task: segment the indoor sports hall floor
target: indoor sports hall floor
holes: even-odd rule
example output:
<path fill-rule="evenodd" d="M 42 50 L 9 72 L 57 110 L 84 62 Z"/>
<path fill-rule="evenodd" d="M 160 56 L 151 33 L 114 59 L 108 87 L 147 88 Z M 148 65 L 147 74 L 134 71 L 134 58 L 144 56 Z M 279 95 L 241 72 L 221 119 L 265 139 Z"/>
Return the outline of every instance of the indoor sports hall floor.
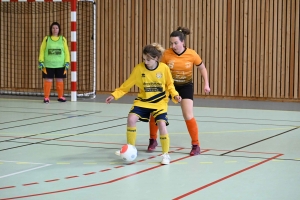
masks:
<path fill-rule="evenodd" d="M 98 95 L 96 99 L 62 103 L 56 102 L 54 97 L 49 105 L 42 103 L 42 98 L 1 96 L 0 101 L 0 199 L 83 200 L 120 200 L 169 200 L 173 199 L 204 200 L 300 200 L 300 103 L 290 103 L 246 101 L 195 99 L 194 113 L 199 125 L 202 152 L 200 156 L 189 157 L 190 139 L 179 106 L 170 103 L 168 114 L 170 122 L 168 129 L 171 140 L 170 154 L 172 161 L 170 165 L 160 165 L 161 147 L 151 154 L 146 152 L 148 141 L 148 124 L 143 122 L 137 123 L 138 133 L 137 138 L 138 158 L 132 163 L 123 163 L 121 159 L 114 154 L 126 141 L 125 131 L 127 115 L 134 97 L 129 95 L 109 105 L 104 103 L 105 95 Z"/>

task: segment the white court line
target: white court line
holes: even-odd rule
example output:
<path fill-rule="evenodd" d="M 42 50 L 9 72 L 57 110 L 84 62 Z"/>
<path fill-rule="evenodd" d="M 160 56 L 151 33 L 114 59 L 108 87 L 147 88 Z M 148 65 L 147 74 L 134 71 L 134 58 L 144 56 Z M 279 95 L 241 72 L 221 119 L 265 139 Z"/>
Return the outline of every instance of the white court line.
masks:
<path fill-rule="evenodd" d="M 26 172 L 34 170 L 45 167 L 52 165 L 53 164 L 47 164 L 42 166 L 41 166 L 34 168 L 33 168 L 26 170 L 21 171 L 10 174 L 5 175 L 0 177 L 0 179 L 3 178 L 15 175 Z"/>

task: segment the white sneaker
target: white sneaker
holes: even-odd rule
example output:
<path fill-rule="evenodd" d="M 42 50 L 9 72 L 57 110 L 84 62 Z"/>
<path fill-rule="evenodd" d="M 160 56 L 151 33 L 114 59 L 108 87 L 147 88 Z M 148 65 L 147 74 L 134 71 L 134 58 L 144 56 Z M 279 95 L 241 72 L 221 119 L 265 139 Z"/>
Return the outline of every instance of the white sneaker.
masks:
<path fill-rule="evenodd" d="M 162 156 L 163 158 L 161 164 L 166 165 L 170 164 L 170 157 L 168 153 L 164 153 Z"/>
<path fill-rule="evenodd" d="M 115 152 L 115 155 L 120 156 L 120 150 L 119 150 Z"/>

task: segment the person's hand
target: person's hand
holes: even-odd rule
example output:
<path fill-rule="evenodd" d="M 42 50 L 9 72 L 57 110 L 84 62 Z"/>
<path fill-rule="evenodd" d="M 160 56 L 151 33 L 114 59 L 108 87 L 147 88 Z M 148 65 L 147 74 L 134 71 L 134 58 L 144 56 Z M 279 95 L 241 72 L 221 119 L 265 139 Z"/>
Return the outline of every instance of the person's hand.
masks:
<path fill-rule="evenodd" d="M 182 98 L 181 96 L 177 95 L 178 96 L 174 96 L 174 98 L 179 104 L 181 102 Z"/>
<path fill-rule="evenodd" d="M 64 65 L 65 68 L 64 73 L 65 74 L 66 74 L 70 66 L 70 63 L 68 62 L 67 61 Z"/>
<path fill-rule="evenodd" d="M 210 88 L 209 85 L 204 85 L 204 91 L 206 94 L 210 92 Z"/>
<path fill-rule="evenodd" d="M 110 95 L 112 96 L 107 97 L 105 102 L 108 104 L 110 104 L 111 101 L 114 100 L 114 96 Z"/>
<path fill-rule="evenodd" d="M 43 70 L 44 67 L 45 69 L 44 63 L 43 62 L 39 62 L 38 68 L 39 70 Z"/>
<path fill-rule="evenodd" d="M 68 62 L 67 61 L 64 65 L 65 69 L 68 70 L 70 66 L 70 63 Z"/>

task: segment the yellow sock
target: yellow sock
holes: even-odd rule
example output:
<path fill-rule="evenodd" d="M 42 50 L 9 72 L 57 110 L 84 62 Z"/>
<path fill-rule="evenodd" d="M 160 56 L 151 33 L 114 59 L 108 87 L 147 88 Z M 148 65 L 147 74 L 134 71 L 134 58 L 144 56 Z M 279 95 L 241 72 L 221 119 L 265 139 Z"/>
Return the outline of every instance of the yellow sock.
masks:
<path fill-rule="evenodd" d="M 162 148 L 162 152 L 164 153 L 168 153 L 169 151 L 170 143 L 170 139 L 168 134 L 164 134 L 166 135 L 160 135 L 160 141 Z"/>
<path fill-rule="evenodd" d="M 127 139 L 127 143 L 132 145 L 135 146 L 136 136 L 136 127 L 127 127 L 127 133 L 126 131 Z"/>

